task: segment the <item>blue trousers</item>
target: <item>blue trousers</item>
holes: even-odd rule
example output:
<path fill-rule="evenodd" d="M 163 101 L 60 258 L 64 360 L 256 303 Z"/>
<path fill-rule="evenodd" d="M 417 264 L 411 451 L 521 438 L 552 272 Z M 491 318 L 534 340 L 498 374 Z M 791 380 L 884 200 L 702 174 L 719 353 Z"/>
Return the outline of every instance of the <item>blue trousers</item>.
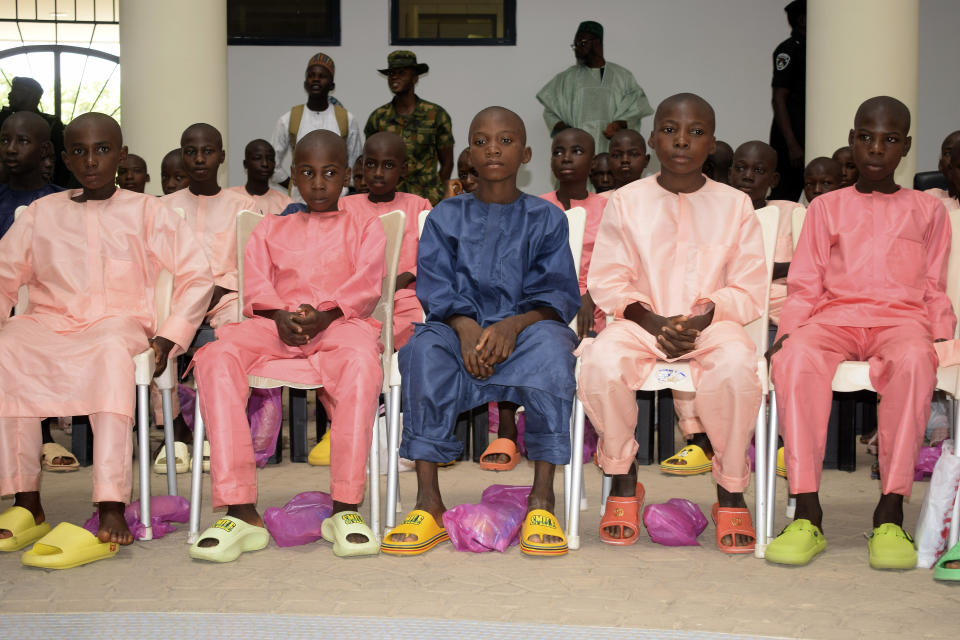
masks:
<path fill-rule="evenodd" d="M 446 324 L 438 322 L 420 323 L 408 344 L 398 352 L 404 404 L 404 425 L 400 454 L 403 458 L 441 463 L 456 459 L 462 453 L 462 445 L 454 436 L 456 419 L 460 413 L 492 401 L 508 401 L 523 405 L 526 411 L 525 443 L 530 460 L 566 465 L 570 457 L 569 423 L 575 389 L 576 335 L 568 326 L 556 321 L 540 321 L 528 327 L 518 335 L 515 350 L 507 360 L 496 366 L 494 374 L 485 380 L 476 379 L 466 371 L 457 334 Z"/>

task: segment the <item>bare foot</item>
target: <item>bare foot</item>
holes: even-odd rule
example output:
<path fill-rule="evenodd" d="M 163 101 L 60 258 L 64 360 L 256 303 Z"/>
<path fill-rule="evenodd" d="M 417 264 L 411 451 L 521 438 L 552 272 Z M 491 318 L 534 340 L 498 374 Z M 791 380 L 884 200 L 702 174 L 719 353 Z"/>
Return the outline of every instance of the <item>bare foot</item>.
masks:
<path fill-rule="evenodd" d="M 442 528 L 442 516 L 446 509 L 443 503 L 439 488 L 437 468 L 437 463 L 417 459 L 415 466 L 418 484 L 418 492 L 415 510 L 422 510 L 430 513 L 438 524 Z M 418 542 L 418 536 L 414 534 L 403 534 L 397 533 L 386 536 L 390 542 L 398 543 L 403 542 Z"/>
<path fill-rule="evenodd" d="M 720 507 L 735 508 L 747 508 L 742 492 L 736 493 L 729 492 L 722 487 L 718 485 L 717 489 L 718 503 Z M 750 536 L 742 534 L 736 534 L 734 546 L 741 547 L 747 547 L 754 543 L 754 538 Z M 722 545 L 731 546 L 730 535 L 726 535 L 721 538 Z"/>
<path fill-rule="evenodd" d="M 511 440 L 516 445 L 518 438 L 518 432 L 516 422 L 516 412 L 518 408 L 517 404 L 509 402 L 499 402 L 498 407 L 499 417 L 498 438 L 505 438 Z M 510 456 L 502 453 L 490 454 L 481 458 L 481 462 L 499 464 L 506 464 L 510 462 Z"/>
<path fill-rule="evenodd" d="M 612 482 L 610 495 L 621 497 L 632 497 L 636 495 L 637 472 L 637 466 L 633 464 L 627 474 L 620 474 L 611 476 Z M 603 528 L 611 538 L 619 539 L 621 536 L 625 538 L 631 538 L 634 534 L 633 528 L 618 524 Z"/>
<path fill-rule="evenodd" d="M 118 502 L 100 502 L 98 507 L 100 526 L 96 537 L 103 543 L 111 542 L 123 545 L 130 545 L 134 539 L 124 517 L 125 504 Z"/>
<path fill-rule="evenodd" d="M 554 515 L 555 499 L 553 488 L 553 481 L 555 465 L 542 461 L 536 461 L 534 483 L 528 498 L 528 513 L 536 509 L 542 509 Z M 563 538 L 558 536 L 534 534 L 530 536 L 530 541 L 535 543 L 552 544 L 563 542 Z"/>
<path fill-rule="evenodd" d="M 253 526 L 264 527 L 263 521 L 254 504 L 243 504 L 239 505 L 232 505 L 228 506 L 226 515 L 233 518 L 241 520 Z M 196 543 L 200 547 L 213 547 L 219 544 L 218 540 L 211 538 L 202 538 Z"/>
<path fill-rule="evenodd" d="M 344 503 L 337 501 L 333 501 L 333 510 L 330 516 L 346 511 L 358 511 L 359 504 L 354 504 Z M 367 536 L 359 533 L 351 533 L 353 534 L 348 534 L 347 539 L 348 542 L 360 544 L 368 542 Z"/>
<path fill-rule="evenodd" d="M 33 492 L 23 492 L 15 494 L 15 501 L 13 506 L 25 508 L 33 514 L 35 520 L 35 524 L 39 525 L 45 521 L 45 515 L 41 505 L 39 491 Z M 11 531 L 4 529 L 0 529 L 0 539 L 10 538 L 13 535 Z"/>

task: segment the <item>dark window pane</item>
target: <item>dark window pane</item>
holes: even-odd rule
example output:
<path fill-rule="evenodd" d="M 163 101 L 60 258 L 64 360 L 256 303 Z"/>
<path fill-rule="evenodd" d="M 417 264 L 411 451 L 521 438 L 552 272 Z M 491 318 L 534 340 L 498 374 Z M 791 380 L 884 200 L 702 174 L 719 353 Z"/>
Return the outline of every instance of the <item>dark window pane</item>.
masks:
<path fill-rule="evenodd" d="M 227 13 L 228 44 L 235 45 L 339 45 L 341 41 L 340 22 L 340 0 L 272 0 L 268 2 L 261 0 L 227 0 Z"/>
<path fill-rule="evenodd" d="M 391 0 L 391 45 L 516 45 L 516 0 Z"/>

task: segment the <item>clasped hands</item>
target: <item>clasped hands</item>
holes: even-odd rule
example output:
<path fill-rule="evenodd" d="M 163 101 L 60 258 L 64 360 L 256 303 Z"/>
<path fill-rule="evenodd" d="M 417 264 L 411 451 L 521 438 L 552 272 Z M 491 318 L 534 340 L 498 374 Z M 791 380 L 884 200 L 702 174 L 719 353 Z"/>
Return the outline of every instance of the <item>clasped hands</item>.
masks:
<path fill-rule="evenodd" d="M 656 338 L 658 348 L 669 358 L 678 358 L 691 352 L 696 348 L 695 343 L 700 334 L 713 320 L 714 310 L 712 306 L 706 313 L 697 315 L 679 315 L 664 317 L 656 314 L 637 302 L 628 306 L 624 312 L 624 317 L 634 322 Z"/>
<path fill-rule="evenodd" d="M 494 372 L 494 366 L 504 361 L 513 353 L 520 330 L 520 324 L 515 316 L 497 322 L 484 329 L 473 319 L 465 316 L 459 316 L 450 320 L 449 324 L 457 334 L 461 347 L 461 353 L 467 372 L 472 376 L 481 380 L 489 378 Z"/>
<path fill-rule="evenodd" d="M 324 330 L 335 320 L 343 315 L 339 309 L 333 309 L 325 311 L 319 311 L 309 304 L 300 304 L 296 311 L 275 310 L 263 315 L 273 320 L 277 327 L 279 337 L 283 343 L 289 346 L 303 346 Z"/>

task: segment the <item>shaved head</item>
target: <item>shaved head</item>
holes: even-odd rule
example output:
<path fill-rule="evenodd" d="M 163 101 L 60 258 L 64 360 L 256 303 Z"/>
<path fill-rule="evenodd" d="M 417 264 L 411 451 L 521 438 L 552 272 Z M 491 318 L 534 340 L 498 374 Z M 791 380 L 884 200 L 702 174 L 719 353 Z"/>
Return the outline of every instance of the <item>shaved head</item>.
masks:
<path fill-rule="evenodd" d="M 345 168 L 347 164 L 347 154 L 346 143 L 339 134 L 328 130 L 316 130 L 309 133 L 297 142 L 294 153 L 294 163 L 297 164 L 309 154 L 320 152 L 328 153 L 340 164 Z"/>
<path fill-rule="evenodd" d="M 170 163 L 174 163 L 178 165 L 182 165 L 183 160 L 182 155 L 182 151 L 180 148 L 176 148 L 166 153 L 162 160 L 162 164 Z"/>
<path fill-rule="evenodd" d="M 75 133 L 93 128 L 99 129 L 106 138 L 114 142 L 120 147 L 122 144 L 122 132 L 120 126 L 115 119 L 108 115 L 102 113 L 90 112 L 81 115 L 72 120 L 66 127 L 64 133 L 65 142 L 68 144 L 72 137 Z"/>
<path fill-rule="evenodd" d="M 479 111 L 472 119 L 469 130 L 472 133 L 479 122 L 490 118 L 497 118 L 510 123 L 508 124 L 521 134 L 521 144 L 526 146 L 526 133 L 525 124 L 518 114 L 507 108 L 499 106 L 490 106 Z"/>
<path fill-rule="evenodd" d="M 615 143 L 624 142 L 630 145 L 635 145 L 645 150 L 646 148 L 646 144 L 642 135 L 637 131 L 630 129 L 619 129 L 610 139 L 610 146 L 613 146 Z"/>
<path fill-rule="evenodd" d="M 945 154 L 951 150 L 957 142 L 960 142 L 960 130 L 956 130 L 947 135 L 944 139 L 941 148 L 941 153 Z"/>
<path fill-rule="evenodd" d="M 144 159 L 140 156 L 136 154 L 128 153 L 125 160 L 122 164 L 131 165 L 137 164 L 141 165 L 146 170 L 146 163 Z"/>
<path fill-rule="evenodd" d="M 185 129 L 181 137 L 181 145 L 184 145 L 186 140 L 191 137 L 199 135 L 205 137 L 209 140 L 213 141 L 216 146 L 221 149 L 223 148 L 222 136 L 218 129 L 211 125 L 206 123 L 195 123 Z"/>
<path fill-rule="evenodd" d="M 815 158 L 809 162 L 805 169 L 805 173 L 811 174 L 822 173 L 834 177 L 839 181 L 841 178 L 842 168 L 839 162 L 831 158 L 822 156 Z"/>
<path fill-rule="evenodd" d="M 383 131 L 378 132 L 367 138 L 364 147 L 364 154 L 383 153 L 388 154 L 402 161 L 406 160 L 407 153 L 406 146 L 402 138 L 397 134 L 390 132 Z"/>
<path fill-rule="evenodd" d="M 24 131 L 39 143 L 45 142 L 50 140 L 50 127 L 46 120 L 36 113 L 25 111 L 20 111 L 12 114 L 5 120 L 2 126 L 3 129 Z"/>
<path fill-rule="evenodd" d="M 247 144 L 245 148 L 245 155 L 250 153 L 259 147 L 262 148 L 267 148 L 272 151 L 274 150 L 271 144 L 267 141 L 263 139 L 254 139 Z"/>
<path fill-rule="evenodd" d="M 574 143 L 581 145 L 587 154 L 591 156 L 595 153 L 595 143 L 593 138 L 590 134 L 583 130 L 578 128 L 571 127 L 562 130 L 554 136 L 553 144 L 564 144 L 568 145 Z"/>
<path fill-rule="evenodd" d="M 888 96 L 876 96 L 863 102 L 857 110 L 854 121 L 854 128 L 858 127 L 861 122 L 865 119 L 882 115 L 890 117 L 892 121 L 905 136 L 909 133 L 911 122 L 911 116 L 908 107 L 898 99 Z"/>
<path fill-rule="evenodd" d="M 744 155 L 752 155 L 762 160 L 771 167 L 776 167 L 777 161 L 777 153 L 775 149 L 767 143 L 757 140 L 751 140 L 740 145 L 734 154 L 734 158 Z M 720 143 L 718 141 L 718 152 Z"/>
<path fill-rule="evenodd" d="M 702 119 L 709 124 L 712 133 L 714 132 L 716 119 L 714 110 L 708 102 L 697 94 L 689 93 L 679 93 L 664 99 L 658 106 L 654 118 L 655 123 L 666 117 L 669 113 L 681 106 L 689 106 L 696 110 Z"/>

